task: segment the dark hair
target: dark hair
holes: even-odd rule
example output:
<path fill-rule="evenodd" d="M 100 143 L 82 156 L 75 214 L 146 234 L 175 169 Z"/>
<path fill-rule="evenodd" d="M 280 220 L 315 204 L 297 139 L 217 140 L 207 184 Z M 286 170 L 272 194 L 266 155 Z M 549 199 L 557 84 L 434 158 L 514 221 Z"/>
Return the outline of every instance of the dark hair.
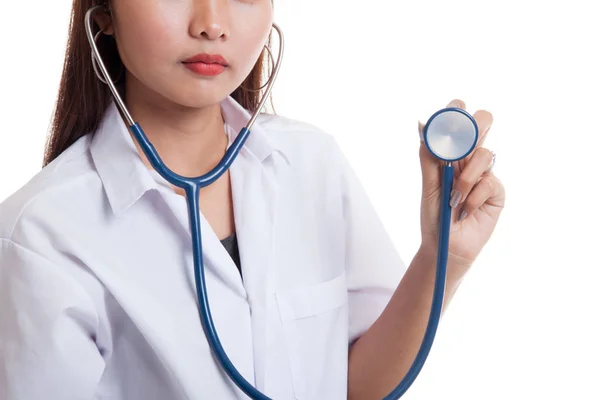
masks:
<path fill-rule="evenodd" d="M 96 130 L 112 98 L 109 88 L 96 77 L 92 64 L 91 52 L 84 25 L 84 20 L 87 10 L 95 5 L 106 4 L 108 0 L 74 0 L 72 10 L 64 64 L 54 113 L 49 136 L 46 143 L 43 164 L 45 166 L 57 157 L 72 144 L 86 134 Z M 260 87 L 265 69 L 264 54 L 269 52 L 263 52 L 246 80 L 230 95 L 246 109 L 252 112 L 257 109 L 263 91 L 252 90 Z M 124 69 L 113 36 L 100 35 L 97 45 L 110 75 L 117 81 L 116 85 L 119 91 L 123 93 L 125 77 Z M 267 46 L 271 45 L 270 37 Z M 97 32 L 99 27 L 95 26 Z"/>

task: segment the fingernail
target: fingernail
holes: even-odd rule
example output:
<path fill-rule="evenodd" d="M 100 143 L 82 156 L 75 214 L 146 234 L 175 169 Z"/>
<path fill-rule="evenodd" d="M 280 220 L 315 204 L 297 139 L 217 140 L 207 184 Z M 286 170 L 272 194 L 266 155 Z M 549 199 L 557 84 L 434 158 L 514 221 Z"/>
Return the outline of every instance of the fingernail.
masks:
<path fill-rule="evenodd" d="M 459 108 L 460 106 L 460 102 L 458 100 L 455 100 L 451 101 L 448 105 L 448 107 L 452 107 Z"/>
<path fill-rule="evenodd" d="M 468 213 L 464 210 L 463 209 L 460 215 L 458 220 L 459 222 L 463 220 L 467 217 Z"/>
<path fill-rule="evenodd" d="M 421 141 L 424 141 L 424 124 L 420 121 L 418 121 L 418 126 L 419 136 Z"/>
<path fill-rule="evenodd" d="M 458 205 L 461 199 L 462 195 L 462 193 L 456 190 L 451 191 L 450 205 L 453 209 L 454 208 Z"/>

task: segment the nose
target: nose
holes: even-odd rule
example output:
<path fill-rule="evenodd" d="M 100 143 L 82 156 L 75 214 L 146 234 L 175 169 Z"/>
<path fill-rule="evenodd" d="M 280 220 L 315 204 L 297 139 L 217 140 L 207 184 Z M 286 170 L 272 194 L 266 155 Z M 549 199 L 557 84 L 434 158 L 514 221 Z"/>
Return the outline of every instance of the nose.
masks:
<path fill-rule="evenodd" d="M 229 36 L 229 30 L 227 17 L 228 13 L 226 8 L 228 0 L 198 0 L 194 2 L 193 15 L 190 25 L 190 35 L 197 38 L 205 38 L 209 40 L 215 40 Z"/>

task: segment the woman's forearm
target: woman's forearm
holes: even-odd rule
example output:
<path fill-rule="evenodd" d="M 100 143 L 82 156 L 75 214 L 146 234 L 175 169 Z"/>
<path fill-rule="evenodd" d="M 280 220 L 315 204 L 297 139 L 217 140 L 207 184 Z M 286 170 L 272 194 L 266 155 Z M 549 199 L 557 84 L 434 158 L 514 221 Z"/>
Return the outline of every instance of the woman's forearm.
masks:
<path fill-rule="evenodd" d="M 408 371 L 421 345 L 430 312 L 436 267 L 436 249 L 421 248 L 415 256 L 389 303 L 378 319 L 367 332 L 358 339 L 351 348 L 349 353 L 348 392 L 348 399 L 359 400 L 381 399 L 392 391 Z M 464 268 L 454 268 L 449 260 L 444 303 L 444 311 L 465 274 L 452 275 L 452 271 L 460 271 Z"/>

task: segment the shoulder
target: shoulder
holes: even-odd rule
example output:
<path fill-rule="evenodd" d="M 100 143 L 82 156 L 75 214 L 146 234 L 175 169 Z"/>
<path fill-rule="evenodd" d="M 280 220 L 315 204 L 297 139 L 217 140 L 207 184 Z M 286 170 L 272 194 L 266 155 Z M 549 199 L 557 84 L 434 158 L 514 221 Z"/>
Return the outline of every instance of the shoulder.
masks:
<path fill-rule="evenodd" d="M 257 120 L 263 130 L 264 130 L 274 137 L 282 134 L 293 135 L 301 135 L 297 138 L 302 138 L 312 140 L 322 138 L 329 135 L 316 125 L 307 122 L 276 114 L 268 114 L 260 114 Z"/>
<path fill-rule="evenodd" d="M 73 196 L 74 188 L 81 180 L 91 176 L 90 173 L 94 171 L 93 164 L 88 151 L 91 135 L 85 135 L 75 142 L 54 160 L 43 168 L 26 182 L 23 186 L 0 203 L 0 238 L 11 239 L 14 232 L 23 218 L 44 218 L 45 214 L 57 212 L 59 208 L 67 206 L 68 201 Z"/>
<path fill-rule="evenodd" d="M 258 119 L 257 122 L 274 147 L 283 151 L 293 165 L 295 162 L 302 163 L 306 161 L 317 162 L 331 162 L 333 158 L 340 151 L 336 140 L 330 133 L 313 124 L 279 115 L 265 114 L 261 114 Z"/>

